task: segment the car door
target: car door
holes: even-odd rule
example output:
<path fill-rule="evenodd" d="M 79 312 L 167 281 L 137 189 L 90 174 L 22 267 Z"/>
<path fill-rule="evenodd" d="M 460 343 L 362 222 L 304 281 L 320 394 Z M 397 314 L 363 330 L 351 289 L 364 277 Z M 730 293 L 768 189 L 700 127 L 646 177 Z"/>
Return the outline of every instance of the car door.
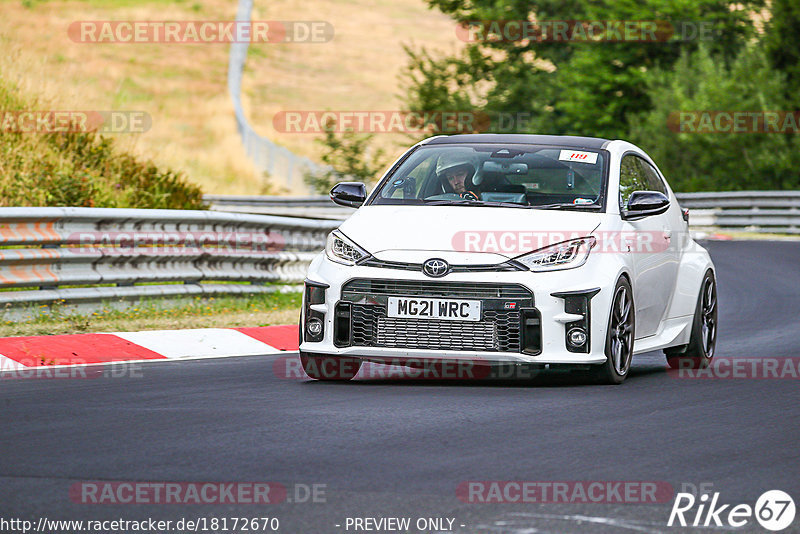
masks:
<path fill-rule="evenodd" d="M 642 338 L 656 334 L 670 304 L 677 277 L 679 258 L 677 242 L 673 244 L 673 232 L 671 214 L 678 206 L 672 205 L 666 213 L 648 216 L 637 220 L 625 221 L 624 228 L 631 233 L 628 240 L 634 271 L 634 297 L 636 309 L 636 338 Z M 670 196 L 666 186 L 656 170 L 647 161 L 632 153 L 623 156 L 620 171 L 620 212 L 624 213 L 630 195 L 636 190 L 658 191 Z"/>

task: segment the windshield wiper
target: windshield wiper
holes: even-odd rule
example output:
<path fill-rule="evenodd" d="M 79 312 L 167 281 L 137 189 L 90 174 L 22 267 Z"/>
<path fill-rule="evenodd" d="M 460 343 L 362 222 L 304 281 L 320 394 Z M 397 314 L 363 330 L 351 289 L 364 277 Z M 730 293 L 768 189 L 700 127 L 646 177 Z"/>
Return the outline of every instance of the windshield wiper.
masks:
<path fill-rule="evenodd" d="M 584 209 L 601 209 L 600 205 L 595 203 L 589 204 L 558 203 L 553 204 L 539 205 L 534 205 L 530 207 L 541 209 L 562 209 L 566 208 L 573 209 L 571 208 Z"/>
<path fill-rule="evenodd" d="M 431 200 L 423 199 L 422 203 L 433 205 L 452 205 L 475 206 L 498 207 L 518 208 L 529 209 L 585 209 L 592 210 L 601 209 L 601 205 L 595 203 L 589 204 L 557 203 L 541 205 L 527 205 L 510 202 L 498 202 L 474 200 L 462 199 L 433 199 Z"/>
<path fill-rule="evenodd" d="M 484 202 L 481 204 L 488 206 L 504 207 L 513 208 L 519 208 L 528 209 L 535 208 L 535 206 L 520 204 L 512 202 Z"/>
<path fill-rule="evenodd" d="M 433 205 L 473 205 L 480 204 L 480 201 L 475 201 L 464 199 L 432 199 L 434 200 L 423 199 L 423 203 Z"/>
<path fill-rule="evenodd" d="M 501 207 L 520 208 L 529 209 L 537 206 L 532 206 L 509 202 L 497 202 L 462 199 L 435 199 L 433 200 L 423 200 L 424 204 L 439 205 L 463 205 L 487 207 Z"/>

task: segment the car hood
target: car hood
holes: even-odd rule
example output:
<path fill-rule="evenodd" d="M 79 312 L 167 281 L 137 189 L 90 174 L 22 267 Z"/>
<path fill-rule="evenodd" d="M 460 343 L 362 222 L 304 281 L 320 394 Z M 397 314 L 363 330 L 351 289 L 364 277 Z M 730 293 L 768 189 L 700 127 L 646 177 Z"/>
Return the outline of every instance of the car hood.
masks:
<path fill-rule="evenodd" d="M 555 210 L 468 206 L 396 206 L 381 205 L 362 207 L 340 226 L 341 232 L 379 259 L 389 261 L 421 262 L 431 257 L 433 252 L 449 262 L 465 264 L 481 263 L 488 264 L 498 263 L 544 246 L 571 238 L 590 235 L 601 223 L 605 215 L 601 213 Z"/>

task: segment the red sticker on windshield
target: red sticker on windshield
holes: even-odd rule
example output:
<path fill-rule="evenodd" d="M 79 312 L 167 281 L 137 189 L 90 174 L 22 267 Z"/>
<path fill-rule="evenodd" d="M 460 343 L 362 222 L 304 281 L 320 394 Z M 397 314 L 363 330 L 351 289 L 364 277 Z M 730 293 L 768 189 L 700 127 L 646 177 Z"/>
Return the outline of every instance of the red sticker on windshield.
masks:
<path fill-rule="evenodd" d="M 560 150 L 559 160 L 566 161 L 574 161 L 591 164 L 596 164 L 598 153 L 569 150 Z"/>

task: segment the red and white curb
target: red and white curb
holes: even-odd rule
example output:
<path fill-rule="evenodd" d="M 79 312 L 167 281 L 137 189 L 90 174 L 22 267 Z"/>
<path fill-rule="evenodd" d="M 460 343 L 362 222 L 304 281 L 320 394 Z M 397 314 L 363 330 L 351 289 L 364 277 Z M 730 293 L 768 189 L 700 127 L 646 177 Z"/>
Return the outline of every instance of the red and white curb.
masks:
<path fill-rule="evenodd" d="M 212 358 L 277 354 L 298 350 L 298 334 L 297 325 L 238 328 L 219 328 L 85 334 L 0 338 L 0 372 L 42 367 L 87 365 L 123 362 Z"/>

